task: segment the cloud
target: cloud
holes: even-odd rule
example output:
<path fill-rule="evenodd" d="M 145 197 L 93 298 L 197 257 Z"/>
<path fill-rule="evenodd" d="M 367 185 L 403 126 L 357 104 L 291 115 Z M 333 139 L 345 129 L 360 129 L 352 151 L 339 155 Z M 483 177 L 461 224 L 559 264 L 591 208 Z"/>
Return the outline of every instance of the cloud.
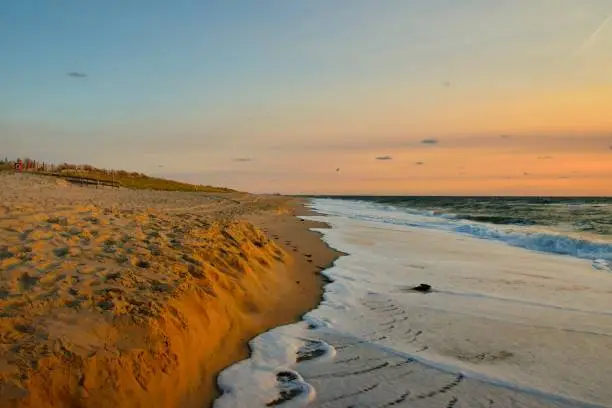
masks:
<path fill-rule="evenodd" d="M 589 37 L 587 37 L 576 51 L 575 54 L 579 54 L 584 50 L 593 46 L 597 41 L 600 35 L 604 30 L 608 23 L 612 21 L 612 13 L 610 13 L 596 29 L 591 33 Z"/>
<path fill-rule="evenodd" d="M 249 162 L 254 161 L 254 159 L 247 157 L 241 157 L 233 159 L 233 161 L 238 162 Z"/>
<path fill-rule="evenodd" d="M 444 81 L 443 84 L 443 86 L 447 88 L 451 86 L 451 82 L 447 80 L 448 81 Z"/>
<path fill-rule="evenodd" d="M 540 160 L 548 160 L 553 159 L 553 156 L 538 156 L 537 159 Z"/>
<path fill-rule="evenodd" d="M 392 157 L 387 155 L 385 156 L 379 156 L 374 159 L 378 160 L 383 161 L 389 160 L 392 160 Z"/>
<path fill-rule="evenodd" d="M 71 73 L 67 73 L 67 76 L 74 78 L 86 78 L 87 76 L 87 74 L 79 72 L 69 72 Z"/>
<path fill-rule="evenodd" d="M 556 159 L 558 154 L 564 153 L 591 152 L 599 152 L 611 145 L 612 135 L 599 133 L 575 135 L 571 134 L 552 135 L 544 134 L 535 134 L 516 135 L 493 133 L 474 135 L 450 135 L 422 136 L 418 138 L 411 136 L 366 136 L 352 137 L 344 136 L 330 137 L 325 140 L 291 140 L 280 144 L 276 141 L 265 148 L 279 153 L 314 151 L 318 153 L 322 151 L 346 154 L 354 152 L 360 152 L 366 155 L 370 152 L 392 152 L 423 149 L 432 150 L 436 149 L 453 150 L 485 149 L 498 151 L 502 148 L 515 148 L 515 152 L 527 153 L 535 159 L 538 155 L 553 155 Z"/>
<path fill-rule="evenodd" d="M 424 165 L 425 163 L 421 161 L 417 161 L 419 162 L 415 162 L 415 165 Z"/>

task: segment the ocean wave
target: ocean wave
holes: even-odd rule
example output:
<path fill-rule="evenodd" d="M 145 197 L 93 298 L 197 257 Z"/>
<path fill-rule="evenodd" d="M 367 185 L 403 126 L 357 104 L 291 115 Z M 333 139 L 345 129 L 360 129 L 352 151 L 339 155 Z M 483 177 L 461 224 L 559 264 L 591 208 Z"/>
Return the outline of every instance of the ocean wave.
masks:
<path fill-rule="evenodd" d="M 459 218 L 470 221 L 480 222 L 487 223 L 503 225 L 537 225 L 538 223 L 534 220 L 524 218 L 520 218 L 498 215 L 468 215 L 460 215 Z"/>
<path fill-rule="evenodd" d="M 577 232 L 587 232 L 604 237 L 612 236 L 612 198 L 524 197 L 422 197 L 416 196 L 394 197 L 362 196 L 364 197 L 341 197 L 342 202 L 359 202 L 384 208 L 390 211 L 403 211 L 417 215 L 425 215 L 449 219 L 462 219 L 481 223 L 497 225 L 543 226 Z"/>
<path fill-rule="evenodd" d="M 563 255 L 567 255 L 585 259 L 594 260 L 601 259 L 608 260 L 612 260 L 612 245 L 608 243 L 592 241 L 559 234 L 536 232 L 532 233 L 526 232 L 510 232 L 486 226 L 471 224 L 465 224 L 454 227 L 454 231 L 480 238 L 502 241 L 513 246 L 520 247 L 527 249 Z"/>
<path fill-rule="evenodd" d="M 500 226 L 483 223 L 477 218 L 473 220 L 462 219 L 450 214 L 441 214 L 435 211 L 398 208 L 391 210 L 380 204 L 355 201 L 323 200 L 316 201 L 317 208 L 321 206 L 329 213 L 361 220 L 412 227 L 434 229 L 469 235 L 476 238 L 500 241 L 512 246 L 536 251 L 570 256 L 597 262 L 593 266 L 597 269 L 612 271 L 612 242 L 598 241 L 581 237 L 577 234 L 573 236 L 542 227 L 535 229 L 527 223 L 508 223 L 513 220 L 510 216 L 503 222 L 499 221 Z"/>

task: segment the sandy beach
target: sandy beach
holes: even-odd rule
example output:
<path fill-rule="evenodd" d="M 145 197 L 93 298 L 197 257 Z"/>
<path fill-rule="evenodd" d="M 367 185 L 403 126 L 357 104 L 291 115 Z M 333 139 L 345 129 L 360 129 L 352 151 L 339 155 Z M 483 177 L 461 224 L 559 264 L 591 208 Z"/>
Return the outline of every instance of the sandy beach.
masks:
<path fill-rule="evenodd" d="M 312 227 L 323 228 L 325 224 L 297 219 L 294 214 L 308 214 L 299 201 L 277 196 L 258 196 L 242 193 L 220 194 L 144 191 L 76 186 L 54 178 L 6 173 L 0 175 L 0 337 L 0 405 L 4 407 L 136 407 L 207 406 L 216 395 L 216 373 L 248 355 L 247 341 L 265 330 L 294 321 L 319 303 L 322 293 L 321 270 L 339 255 L 326 246 Z"/>

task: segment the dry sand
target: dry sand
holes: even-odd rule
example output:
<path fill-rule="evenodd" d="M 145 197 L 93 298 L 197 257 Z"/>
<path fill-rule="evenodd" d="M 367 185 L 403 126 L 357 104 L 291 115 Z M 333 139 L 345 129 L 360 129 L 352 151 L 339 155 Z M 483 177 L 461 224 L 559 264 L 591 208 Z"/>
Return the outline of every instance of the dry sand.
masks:
<path fill-rule="evenodd" d="M 160 192 L 74 186 L 53 178 L 5 173 L 0 175 L 0 407 L 142 407 L 203 406 L 211 403 L 215 395 L 215 376 L 223 368 L 248 354 L 246 343 L 252 337 L 275 326 L 292 322 L 320 301 L 323 280 L 317 272 L 337 257 L 309 227 L 325 225 L 294 218 L 293 211 L 300 211 L 299 202 L 284 197 L 241 194 L 209 195 L 202 193 Z"/>

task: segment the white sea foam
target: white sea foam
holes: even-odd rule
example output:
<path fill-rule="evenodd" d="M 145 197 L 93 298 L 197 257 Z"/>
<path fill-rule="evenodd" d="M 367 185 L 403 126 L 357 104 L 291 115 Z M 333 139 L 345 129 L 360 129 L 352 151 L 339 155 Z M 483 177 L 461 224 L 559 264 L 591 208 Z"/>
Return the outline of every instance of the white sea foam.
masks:
<path fill-rule="evenodd" d="M 218 381 L 225 394 L 214 403 L 216 407 L 260 407 L 285 401 L 281 406 L 362 407 L 395 406 L 426 407 L 524 406 L 529 407 L 603 407 L 612 403 L 612 378 L 610 345 L 612 341 L 612 274 L 592 269 L 591 262 L 574 257 L 534 252 L 504 244 L 501 240 L 483 240 L 455 231 L 448 219 L 437 219 L 417 213 L 378 208 L 370 204 L 315 200 L 314 208 L 331 216 L 313 218 L 329 222 L 333 228 L 321 230 L 330 245 L 348 254 L 323 273 L 330 278 L 323 301 L 318 308 L 306 314 L 303 322 L 274 329 L 251 341 L 252 357 L 223 371 Z M 411 292 L 410 287 L 421 283 L 432 284 L 432 293 Z"/>

